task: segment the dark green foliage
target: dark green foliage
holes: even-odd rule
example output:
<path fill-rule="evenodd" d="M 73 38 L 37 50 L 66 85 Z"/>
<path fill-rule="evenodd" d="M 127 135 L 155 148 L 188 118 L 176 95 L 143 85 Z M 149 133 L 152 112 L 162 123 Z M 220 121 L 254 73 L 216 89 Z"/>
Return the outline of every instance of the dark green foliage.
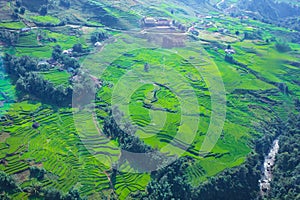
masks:
<path fill-rule="evenodd" d="M 36 71 L 38 70 L 37 60 L 28 56 L 24 56 L 19 58 L 17 57 L 12 56 L 8 54 L 5 54 L 4 61 L 4 65 L 6 72 L 14 77 L 14 79 L 18 79 L 19 77 L 24 76 L 27 72 Z"/>
<path fill-rule="evenodd" d="M 82 45 L 80 43 L 78 44 L 74 44 L 73 47 L 73 51 L 75 52 L 82 53 L 83 51 Z"/>
<path fill-rule="evenodd" d="M 58 45 L 56 45 L 53 49 L 52 53 L 52 57 L 54 60 L 58 60 L 60 58 L 63 51 L 61 47 Z"/>
<path fill-rule="evenodd" d="M 72 88 L 65 88 L 62 86 L 55 87 L 52 83 L 46 80 L 35 72 L 39 70 L 37 63 L 37 60 L 27 56 L 24 56 L 20 58 L 11 56 L 6 54 L 4 58 L 4 66 L 6 71 L 11 77 L 15 81 L 17 90 L 22 93 L 32 95 L 39 98 L 45 102 L 63 106 L 64 105 L 69 105 L 71 101 L 72 95 Z"/>
<path fill-rule="evenodd" d="M 225 59 L 225 61 L 230 63 L 233 64 L 234 64 L 234 59 L 232 55 L 226 54 Z"/>
<path fill-rule="evenodd" d="M 30 169 L 30 176 L 39 179 L 37 180 L 41 180 L 43 179 L 45 174 L 46 174 L 46 170 L 44 168 L 40 168 L 36 166 L 32 166 L 28 169 Z"/>
<path fill-rule="evenodd" d="M 261 175 L 260 170 L 261 162 L 259 162 L 259 156 L 253 152 L 248 158 L 245 164 L 239 167 L 230 170 L 226 170 L 216 177 L 209 179 L 210 180 L 194 190 L 192 199 L 199 200 L 203 199 L 204 200 L 229 199 L 236 200 L 255 199 L 258 195 L 259 189 L 258 185 L 258 181 Z"/>
<path fill-rule="evenodd" d="M 80 67 L 80 65 L 78 61 L 74 58 L 69 57 L 71 56 L 66 55 L 62 55 L 60 58 L 62 63 L 63 64 L 65 69 L 71 68 L 76 69 Z"/>
<path fill-rule="evenodd" d="M 3 200 L 11 200 L 11 199 L 8 193 L 5 192 L 0 194 L 0 199 Z"/>
<path fill-rule="evenodd" d="M 106 118 L 104 124 L 103 131 L 106 136 L 114 140 L 117 140 L 122 150 L 122 155 L 120 161 L 120 163 L 125 160 L 129 161 L 132 167 L 139 170 L 144 171 L 151 171 L 159 168 L 165 162 L 170 158 L 162 154 L 157 150 L 152 149 L 151 147 L 147 145 L 136 136 L 135 135 L 136 128 L 127 121 L 123 122 L 122 119 L 123 114 L 115 107 L 113 110 L 114 115 L 110 114 L 110 117 Z"/>
<path fill-rule="evenodd" d="M 70 55 L 61 54 L 64 53 L 59 45 L 56 45 L 53 50 L 52 53 L 52 58 L 57 61 L 64 65 L 64 69 L 70 69 L 68 68 L 78 69 L 80 66 L 79 62 L 74 58 L 71 58 Z M 81 44 L 76 44 L 78 45 L 74 45 L 76 51 L 83 51 L 82 46 Z M 74 52 L 73 53 L 74 55 Z"/>
<path fill-rule="evenodd" d="M 71 0 L 60 0 L 60 1 L 59 5 L 64 7 L 69 8 L 71 4 L 70 1 Z"/>
<path fill-rule="evenodd" d="M 39 14 L 43 16 L 47 15 L 48 11 L 48 7 L 45 5 L 41 6 L 41 8 L 39 10 Z"/>
<path fill-rule="evenodd" d="M 33 183 L 28 187 L 24 188 L 24 191 L 28 193 L 30 193 L 28 194 L 32 197 L 38 197 L 42 196 L 43 190 L 42 185 L 39 183 Z"/>
<path fill-rule="evenodd" d="M 109 38 L 108 34 L 104 32 L 96 32 L 92 34 L 91 37 L 91 41 L 92 43 L 101 42 Z"/>
<path fill-rule="evenodd" d="M 291 51 L 291 49 L 289 45 L 287 43 L 283 42 L 278 42 L 275 44 L 275 49 L 276 47 L 277 51 L 284 53 L 285 52 Z"/>
<path fill-rule="evenodd" d="M 261 31 L 249 32 L 248 31 L 244 33 L 244 39 L 249 40 L 254 40 L 258 39 L 261 40 L 262 38 L 262 33 Z"/>
<path fill-rule="evenodd" d="M 152 175 L 152 181 L 148 184 L 147 189 L 147 193 L 145 199 L 153 200 L 158 199 L 164 200 L 175 199 L 191 199 L 192 195 L 192 188 L 188 181 L 186 176 L 184 173 L 189 164 L 189 158 L 181 157 L 174 162 L 170 165 L 155 172 L 152 172 L 151 177 Z"/>
<path fill-rule="evenodd" d="M 22 15 L 25 14 L 25 10 L 26 11 L 25 7 L 22 6 L 20 9 L 19 13 Z"/>
<path fill-rule="evenodd" d="M 77 57 L 85 55 L 89 53 L 89 49 L 85 49 L 81 46 L 83 45 L 79 43 L 78 44 L 74 44 L 73 47 L 73 49 L 72 56 Z"/>
<path fill-rule="evenodd" d="M 34 12 L 38 12 L 41 8 L 42 6 L 46 6 L 48 4 L 48 0 L 22 0 L 22 5 L 26 7 L 29 10 Z"/>
<path fill-rule="evenodd" d="M 16 3 L 16 7 L 21 7 L 22 3 L 20 0 L 17 0 Z"/>
<path fill-rule="evenodd" d="M 64 197 L 63 199 L 66 200 L 84 200 L 87 198 L 82 198 L 80 195 L 79 191 L 75 189 L 72 188 Z"/>
<path fill-rule="evenodd" d="M 51 103 L 62 106 L 71 104 L 71 100 L 72 92 L 70 95 L 71 90 L 62 86 L 55 87 L 52 83 L 48 81 L 43 79 L 43 77 L 33 72 L 30 72 L 25 74 L 25 76 L 20 77 L 16 83 L 16 89 L 26 94 L 29 94 L 39 98 L 44 101 L 48 103 Z"/>
<path fill-rule="evenodd" d="M 60 191 L 54 188 L 48 188 L 44 190 L 44 199 L 47 200 L 62 200 L 63 198 L 63 197 Z"/>
<path fill-rule="evenodd" d="M 18 42 L 19 38 L 19 33 L 15 32 L 11 32 L 6 30 L 0 30 L 0 41 L 3 42 L 8 45 L 14 45 Z"/>
<path fill-rule="evenodd" d="M 18 187 L 14 179 L 9 175 L 2 171 L 0 171 L 0 193 L 5 192 L 12 192 L 17 189 L 18 189 Z"/>
<path fill-rule="evenodd" d="M 271 192 L 269 195 L 269 199 L 280 199 L 284 200 L 295 199 L 299 199 L 300 189 L 300 143 L 299 145 L 300 137 L 300 114 L 296 115 L 292 114 L 289 118 L 287 125 L 286 124 L 286 129 L 279 138 L 279 151 L 276 157 L 275 167 L 273 174 L 273 180 L 271 183 Z"/>

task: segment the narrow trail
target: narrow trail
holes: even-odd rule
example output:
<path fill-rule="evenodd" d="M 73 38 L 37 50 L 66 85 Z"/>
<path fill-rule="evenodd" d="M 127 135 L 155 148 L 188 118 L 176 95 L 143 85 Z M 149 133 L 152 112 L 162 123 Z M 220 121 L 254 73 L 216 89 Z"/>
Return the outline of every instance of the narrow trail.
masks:
<path fill-rule="evenodd" d="M 273 169 L 275 165 L 275 159 L 277 154 L 279 150 L 279 141 L 277 138 L 273 143 L 272 148 L 271 148 L 269 153 L 265 158 L 262 170 L 262 177 L 260 181 L 259 179 L 261 197 L 262 196 L 265 196 L 270 190 L 271 189 L 270 184 L 272 180 L 273 170 Z"/>

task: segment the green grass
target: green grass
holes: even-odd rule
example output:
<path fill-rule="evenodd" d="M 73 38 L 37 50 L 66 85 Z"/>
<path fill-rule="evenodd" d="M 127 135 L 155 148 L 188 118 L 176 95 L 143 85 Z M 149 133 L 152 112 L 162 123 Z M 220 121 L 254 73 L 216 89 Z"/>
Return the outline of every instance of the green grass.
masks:
<path fill-rule="evenodd" d="M 47 23 L 55 24 L 59 24 L 60 22 L 60 20 L 58 18 L 48 15 L 44 16 L 32 16 L 29 18 L 33 20 L 33 21 L 46 24 Z"/>
<path fill-rule="evenodd" d="M 45 79 L 50 81 L 51 82 L 56 86 L 60 85 L 64 86 L 68 86 L 69 84 L 69 79 L 71 75 L 65 71 L 63 71 L 61 72 L 56 69 L 49 71 L 40 73 L 44 76 Z"/>
<path fill-rule="evenodd" d="M 22 22 L 1 22 L 0 25 L 0 27 L 11 29 L 21 29 L 25 27 L 24 23 Z"/>

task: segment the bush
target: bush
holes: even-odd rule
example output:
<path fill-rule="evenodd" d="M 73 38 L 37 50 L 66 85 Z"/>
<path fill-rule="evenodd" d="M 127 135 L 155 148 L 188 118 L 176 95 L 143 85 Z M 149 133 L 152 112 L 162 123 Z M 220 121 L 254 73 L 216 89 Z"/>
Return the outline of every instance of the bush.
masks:
<path fill-rule="evenodd" d="M 291 51 L 291 50 L 290 46 L 286 43 L 282 42 L 278 42 L 275 44 L 275 49 L 276 47 L 277 51 L 282 53 L 286 52 Z"/>
<path fill-rule="evenodd" d="M 1 194 L 3 192 L 11 192 L 17 189 L 18 187 L 14 179 L 9 175 L 2 171 L 0 171 L 0 190 Z"/>
<path fill-rule="evenodd" d="M 70 1 L 68 0 L 60 0 L 60 1 L 59 5 L 64 7 L 69 8 L 70 6 Z"/>
<path fill-rule="evenodd" d="M 19 12 L 21 15 L 25 14 L 26 9 L 24 8 L 26 7 L 21 7 Z"/>
<path fill-rule="evenodd" d="M 28 169 L 30 169 L 30 176 L 39 179 L 37 180 L 41 180 L 43 179 L 45 174 L 46 174 L 46 170 L 44 168 L 40 168 L 36 166 L 32 166 Z"/>
<path fill-rule="evenodd" d="M 39 14 L 43 16 L 47 15 L 48 9 L 46 5 L 45 5 L 41 6 L 41 8 L 39 10 Z"/>

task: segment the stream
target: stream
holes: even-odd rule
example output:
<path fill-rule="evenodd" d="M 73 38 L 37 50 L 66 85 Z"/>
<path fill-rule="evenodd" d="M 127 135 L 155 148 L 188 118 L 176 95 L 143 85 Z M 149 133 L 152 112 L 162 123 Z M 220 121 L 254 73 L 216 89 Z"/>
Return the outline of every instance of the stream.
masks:
<path fill-rule="evenodd" d="M 272 174 L 275 163 L 276 154 L 278 153 L 279 149 L 279 141 L 277 138 L 273 143 L 272 147 L 270 150 L 269 154 L 265 157 L 262 169 L 262 176 L 261 180 L 259 180 L 260 187 L 260 191 L 262 196 L 266 195 L 270 190 L 270 184 L 272 180 Z"/>

